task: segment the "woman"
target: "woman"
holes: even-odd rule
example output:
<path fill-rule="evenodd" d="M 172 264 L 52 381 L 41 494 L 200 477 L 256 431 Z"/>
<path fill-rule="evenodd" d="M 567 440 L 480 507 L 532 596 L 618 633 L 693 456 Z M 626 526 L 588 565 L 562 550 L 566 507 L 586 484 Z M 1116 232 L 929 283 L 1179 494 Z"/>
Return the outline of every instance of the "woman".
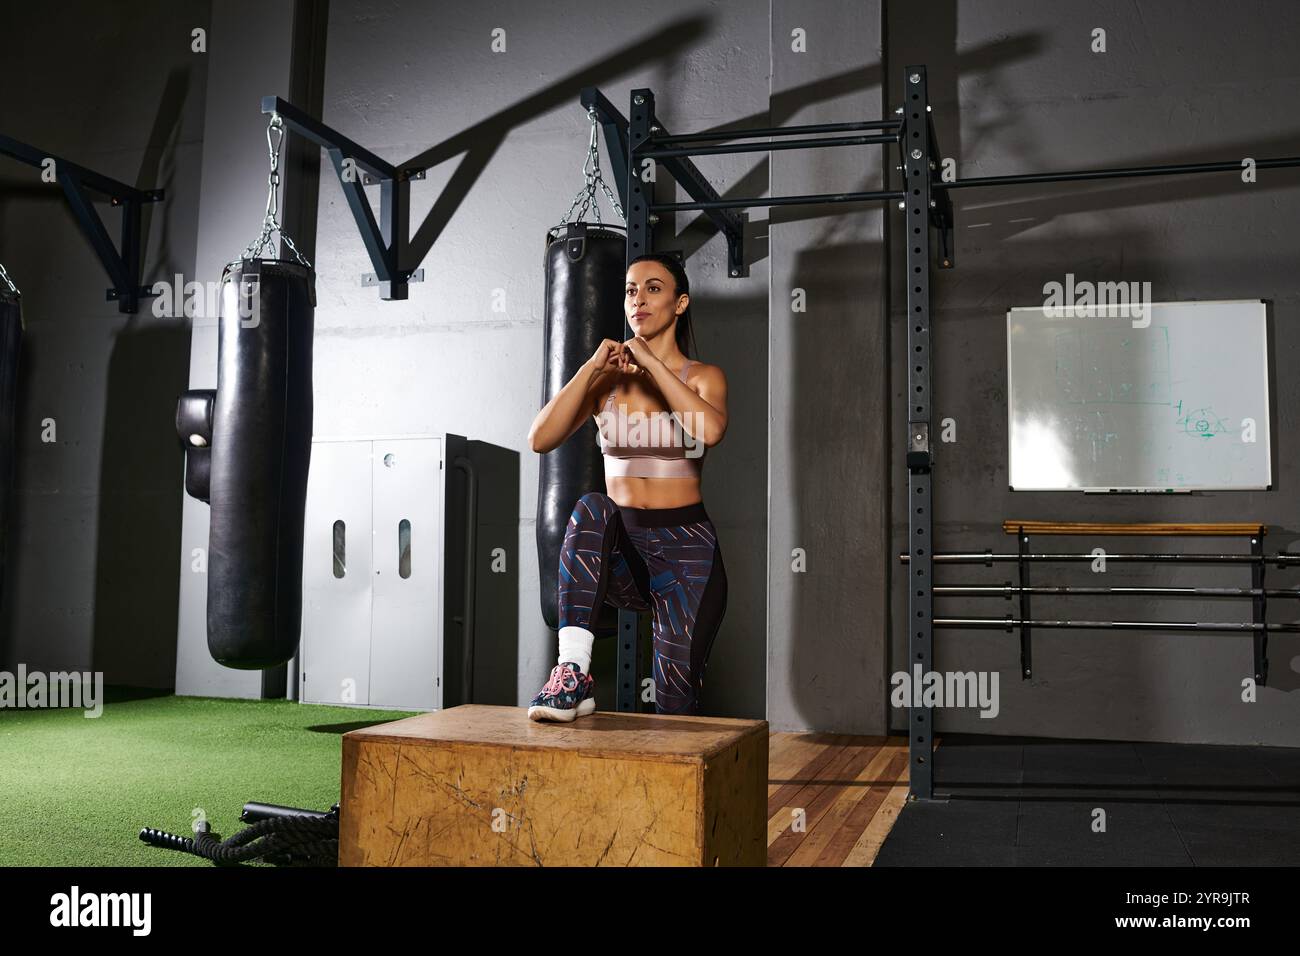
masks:
<path fill-rule="evenodd" d="M 603 603 L 653 614 L 655 703 L 657 713 L 697 714 L 706 661 L 726 606 L 727 581 L 716 533 L 703 505 L 700 484 L 704 450 L 722 440 L 727 427 L 726 380 L 721 369 L 686 357 L 691 332 L 689 282 L 681 265 L 671 256 L 650 253 L 633 260 L 626 273 L 625 314 L 635 336 L 622 344 L 607 338 L 564 388 L 539 412 L 528 434 L 532 450 L 542 454 L 562 444 L 592 415 L 597 421 L 609 495 L 591 491 L 578 501 L 568 523 L 559 561 L 559 661 L 541 692 L 530 703 L 528 717 L 534 720 L 570 721 L 595 711 L 594 682 L 588 673 L 594 637 L 589 625 Z"/>

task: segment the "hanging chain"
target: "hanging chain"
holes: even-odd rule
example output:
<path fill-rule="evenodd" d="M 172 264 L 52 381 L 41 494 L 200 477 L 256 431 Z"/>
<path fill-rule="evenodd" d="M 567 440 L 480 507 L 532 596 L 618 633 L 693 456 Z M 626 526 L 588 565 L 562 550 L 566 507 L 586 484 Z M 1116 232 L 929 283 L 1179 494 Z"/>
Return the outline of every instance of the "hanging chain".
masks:
<path fill-rule="evenodd" d="M 2 280 L 15 295 L 21 295 L 20 291 L 7 273 L 2 263 L 0 265 L 0 280 Z"/>
<path fill-rule="evenodd" d="M 268 198 L 261 233 L 243 252 L 243 259 L 278 258 L 278 253 L 272 241 L 272 235 L 277 232 L 299 263 L 311 269 L 312 265 L 300 252 L 288 234 L 284 232 L 278 220 L 278 189 L 280 181 L 279 164 L 279 154 L 284 135 L 282 118 L 277 113 L 273 113 L 267 129 L 267 140 L 270 165 L 268 180 Z"/>
<path fill-rule="evenodd" d="M 626 217 L 620 204 L 610 188 L 603 179 L 600 165 L 598 132 L 599 122 L 598 115 L 594 107 L 588 110 L 591 123 L 588 154 L 583 167 L 585 184 L 575 197 L 569 210 L 559 224 L 566 225 L 575 209 L 581 204 L 577 218 L 580 222 L 590 209 L 594 215 L 594 222 L 601 224 L 600 212 L 596 190 L 598 185 L 618 215 L 626 222 Z"/>

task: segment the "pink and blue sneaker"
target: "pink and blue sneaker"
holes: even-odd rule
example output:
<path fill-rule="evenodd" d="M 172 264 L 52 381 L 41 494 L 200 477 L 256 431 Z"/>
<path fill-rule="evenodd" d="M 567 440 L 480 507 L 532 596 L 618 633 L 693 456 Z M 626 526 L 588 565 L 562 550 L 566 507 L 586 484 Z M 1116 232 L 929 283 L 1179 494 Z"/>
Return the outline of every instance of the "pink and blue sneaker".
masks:
<path fill-rule="evenodd" d="M 530 701 L 528 716 L 529 720 L 573 721 L 576 717 L 591 714 L 596 708 L 594 693 L 594 679 L 573 662 L 562 662 L 554 667 L 547 683 L 539 694 Z"/>

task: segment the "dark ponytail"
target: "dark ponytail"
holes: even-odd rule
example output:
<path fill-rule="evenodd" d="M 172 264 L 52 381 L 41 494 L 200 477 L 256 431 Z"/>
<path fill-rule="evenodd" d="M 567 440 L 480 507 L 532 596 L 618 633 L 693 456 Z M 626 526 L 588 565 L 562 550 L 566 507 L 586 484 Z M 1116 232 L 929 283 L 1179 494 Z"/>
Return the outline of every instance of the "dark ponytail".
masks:
<path fill-rule="evenodd" d="M 664 266 L 673 277 L 675 286 L 674 301 L 683 294 L 690 294 L 689 280 L 682 264 L 675 256 L 665 253 L 649 253 L 635 257 L 629 265 L 644 261 L 653 261 Z M 675 334 L 676 343 L 680 351 L 688 358 L 694 358 L 697 351 L 691 318 L 691 309 L 690 304 L 677 316 Z"/>

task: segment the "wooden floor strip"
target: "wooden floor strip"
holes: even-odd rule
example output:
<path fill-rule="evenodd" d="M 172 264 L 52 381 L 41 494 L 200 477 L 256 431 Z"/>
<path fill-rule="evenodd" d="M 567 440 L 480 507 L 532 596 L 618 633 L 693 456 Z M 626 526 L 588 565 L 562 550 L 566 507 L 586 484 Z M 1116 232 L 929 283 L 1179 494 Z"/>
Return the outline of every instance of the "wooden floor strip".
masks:
<path fill-rule="evenodd" d="M 786 779 L 796 776 L 799 769 L 835 743 L 835 735 L 821 734 L 781 733 L 769 735 L 769 797 L 775 795 Z"/>
<path fill-rule="evenodd" d="M 805 855 L 802 850 L 791 857 L 790 865 L 842 866 L 862 834 L 874 818 L 885 799 L 900 787 L 898 777 L 906 771 L 908 758 L 905 747 L 894 746 L 882 749 L 873 765 L 868 768 L 869 785 L 853 798 L 841 801 L 842 814 L 833 830 L 819 830 L 808 842 L 810 851 Z M 905 781 L 901 786 L 905 794 L 907 785 Z M 814 849 L 821 849 L 814 856 Z"/>
<path fill-rule="evenodd" d="M 810 781 L 791 797 L 782 811 L 788 822 L 785 832 L 769 846 L 768 865 L 785 865 L 791 855 L 815 833 L 824 816 L 829 812 L 839 796 L 846 791 L 860 790 L 855 784 L 858 777 L 881 750 L 880 744 L 861 746 L 846 745 L 828 762 L 816 781 Z M 796 816 L 803 830 L 795 830 Z"/>
<path fill-rule="evenodd" d="M 781 807 L 791 804 L 797 794 L 810 782 L 827 773 L 827 768 L 841 758 L 843 747 L 851 745 L 853 737 L 843 736 L 836 742 L 825 747 L 811 758 L 808 762 L 797 768 L 788 777 L 781 780 L 781 784 L 774 793 L 770 792 L 768 800 L 768 816 L 770 817 Z M 771 772 L 769 764 L 769 781 Z"/>
<path fill-rule="evenodd" d="M 908 751 L 906 738 L 816 733 L 774 733 L 769 736 L 768 839 L 768 866 L 870 866 L 905 802 L 908 790 Z"/>

